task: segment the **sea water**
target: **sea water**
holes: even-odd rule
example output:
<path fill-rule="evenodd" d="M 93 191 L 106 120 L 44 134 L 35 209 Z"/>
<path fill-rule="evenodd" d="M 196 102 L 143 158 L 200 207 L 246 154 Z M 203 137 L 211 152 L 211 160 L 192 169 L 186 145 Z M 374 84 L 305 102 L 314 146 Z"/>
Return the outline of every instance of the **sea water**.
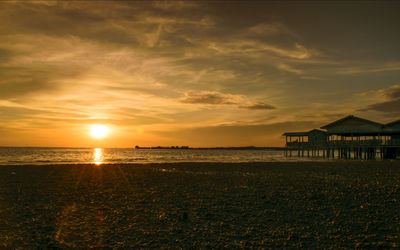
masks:
<path fill-rule="evenodd" d="M 186 162 L 268 162 L 291 161 L 305 161 L 316 160 L 315 158 L 299 157 L 285 157 L 283 150 L 257 149 L 145 149 L 123 148 L 61 148 L 11 147 L 0 147 L 0 165 L 29 165 L 34 164 L 38 165 L 49 164 L 85 164 L 89 163 L 100 164 L 135 163 L 163 163 Z"/>

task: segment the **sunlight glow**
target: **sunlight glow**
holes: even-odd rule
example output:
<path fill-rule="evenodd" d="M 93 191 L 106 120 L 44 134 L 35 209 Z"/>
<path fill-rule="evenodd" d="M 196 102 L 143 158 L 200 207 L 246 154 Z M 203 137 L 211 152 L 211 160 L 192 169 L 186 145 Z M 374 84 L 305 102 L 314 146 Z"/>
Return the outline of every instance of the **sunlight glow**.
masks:
<path fill-rule="evenodd" d="M 109 132 L 109 128 L 107 126 L 99 124 L 95 124 L 90 127 L 91 135 L 91 136 L 98 139 L 103 138 L 107 136 Z"/>
<path fill-rule="evenodd" d="M 93 163 L 97 165 L 101 165 L 103 162 L 103 153 L 101 148 L 95 148 L 93 154 Z"/>

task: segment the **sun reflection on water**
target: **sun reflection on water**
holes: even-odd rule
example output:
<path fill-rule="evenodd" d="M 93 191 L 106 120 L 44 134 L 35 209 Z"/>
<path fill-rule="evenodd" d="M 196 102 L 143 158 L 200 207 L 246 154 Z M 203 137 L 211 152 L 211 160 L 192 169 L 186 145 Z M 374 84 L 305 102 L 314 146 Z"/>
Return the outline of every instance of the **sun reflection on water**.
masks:
<path fill-rule="evenodd" d="M 95 148 L 93 152 L 93 162 L 91 162 L 97 165 L 101 165 L 103 162 L 104 157 L 103 154 L 102 148 Z"/>

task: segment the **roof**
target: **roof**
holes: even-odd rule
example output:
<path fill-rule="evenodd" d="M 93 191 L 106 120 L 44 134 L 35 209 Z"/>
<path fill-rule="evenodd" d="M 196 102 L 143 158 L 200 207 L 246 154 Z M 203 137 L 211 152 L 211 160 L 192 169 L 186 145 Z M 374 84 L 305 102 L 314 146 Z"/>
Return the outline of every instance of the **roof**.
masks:
<path fill-rule="evenodd" d="M 287 132 L 282 135 L 284 136 L 308 136 L 309 134 L 317 132 L 326 134 L 327 132 L 317 129 L 315 129 L 305 132 Z"/>
<path fill-rule="evenodd" d="M 384 134 L 391 134 L 396 135 L 400 134 L 400 120 L 396 120 L 396 121 L 391 122 L 384 125 L 383 130 Z"/>
<path fill-rule="evenodd" d="M 314 129 L 307 132 L 310 133 L 314 133 L 319 132 L 317 133 L 322 133 L 326 134 L 328 132 L 317 129 Z"/>
<path fill-rule="evenodd" d="M 398 120 L 385 124 L 385 127 L 388 127 L 396 125 L 400 123 L 400 120 Z"/>
<path fill-rule="evenodd" d="M 383 124 L 372 121 L 358 117 L 351 115 L 350 115 L 343 118 L 326 125 L 321 127 L 321 129 L 329 129 L 329 128 L 337 125 L 345 121 L 350 120 L 355 120 L 372 125 L 378 127 L 382 127 L 383 125 Z"/>

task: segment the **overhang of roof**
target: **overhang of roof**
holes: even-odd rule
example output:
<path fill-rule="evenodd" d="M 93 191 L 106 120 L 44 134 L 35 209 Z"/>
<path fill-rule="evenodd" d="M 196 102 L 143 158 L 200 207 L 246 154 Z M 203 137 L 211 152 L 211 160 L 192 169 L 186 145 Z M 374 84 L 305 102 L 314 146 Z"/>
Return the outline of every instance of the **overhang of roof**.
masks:
<path fill-rule="evenodd" d="M 328 135 L 332 135 L 347 136 L 374 136 L 385 135 L 385 133 L 383 132 L 359 132 L 346 131 L 342 132 L 333 132 L 329 133 L 328 131 Z M 386 133 L 389 134 L 394 134 L 392 133 Z"/>
<path fill-rule="evenodd" d="M 287 132 L 282 135 L 285 136 L 307 136 L 312 133 L 321 133 L 326 134 L 327 132 L 317 129 L 312 129 L 312 130 L 305 132 Z"/>
<path fill-rule="evenodd" d="M 317 129 L 314 129 L 312 130 L 311 130 L 307 132 L 308 134 L 313 133 L 319 133 L 328 134 L 326 133 L 328 132 Z"/>

